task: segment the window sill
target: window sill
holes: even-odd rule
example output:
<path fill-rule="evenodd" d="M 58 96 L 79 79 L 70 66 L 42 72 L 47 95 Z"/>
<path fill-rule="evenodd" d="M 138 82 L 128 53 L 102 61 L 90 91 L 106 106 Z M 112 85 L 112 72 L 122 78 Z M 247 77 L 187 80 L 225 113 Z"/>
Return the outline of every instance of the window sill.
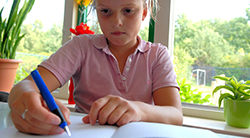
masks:
<path fill-rule="evenodd" d="M 75 104 L 68 104 L 68 100 L 63 99 L 59 99 L 59 101 L 61 101 L 71 112 L 75 112 Z"/>
<path fill-rule="evenodd" d="M 222 134 L 238 136 L 243 137 L 250 137 L 250 128 L 246 129 L 233 127 L 227 125 L 224 119 L 224 117 L 223 108 L 219 109 L 218 108 L 218 107 L 213 106 L 199 105 L 186 103 L 182 103 L 182 106 L 184 118 L 183 126 L 193 127 L 198 128 L 207 129 L 213 131 L 213 132 Z"/>
<path fill-rule="evenodd" d="M 183 109 L 184 115 L 184 119 L 183 126 L 198 128 L 211 130 L 212 131 L 216 133 L 222 134 L 221 137 L 225 137 L 223 135 L 224 133 L 226 138 L 228 135 L 232 135 L 231 137 L 235 136 L 240 137 L 250 137 L 250 128 L 246 129 L 237 128 L 228 126 L 225 121 L 221 120 L 210 119 L 204 118 L 194 117 L 188 116 L 187 110 L 189 110 L 188 112 L 204 112 L 202 111 L 197 111 L 197 109 L 194 109 L 190 108 L 190 110 L 186 108 L 184 105 Z M 71 112 L 74 112 L 74 109 L 75 105 L 73 104 L 68 104 L 68 101 L 63 99 L 59 99 L 65 106 L 69 108 Z M 214 113 L 219 114 L 217 115 L 221 116 L 221 112 L 219 111 Z M 208 110 L 207 112 L 209 112 Z"/>
<path fill-rule="evenodd" d="M 227 125 L 225 121 L 221 121 L 217 120 L 207 119 L 194 117 L 184 116 L 184 119 L 183 126 L 193 127 L 197 128 L 206 129 L 210 130 L 216 133 L 224 134 L 228 135 L 232 135 L 244 137 L 250 137 L 250 128 L 246 129 L 232 127 Z"/>

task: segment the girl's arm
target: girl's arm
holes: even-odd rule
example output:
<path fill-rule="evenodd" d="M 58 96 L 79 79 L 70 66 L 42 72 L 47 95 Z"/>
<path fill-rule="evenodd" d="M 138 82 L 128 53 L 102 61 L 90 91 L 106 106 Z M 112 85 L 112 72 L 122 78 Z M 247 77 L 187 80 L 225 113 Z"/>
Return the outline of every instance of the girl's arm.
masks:
<path fill-rule="evenodd" d="M 182 125 L 183 121 L 183 117 L 182 112 L 181 102 L 179 94 L 178 89 L 174 87 L 164 87 L 166 88 L 161 88 L 157 90 L 153 93 L 153 97 L 155 105 L 142 104 L 140 105 L 142 110 L 143 110 L 144 114 L 142 117 L 141 121 L 154 122 L 165 123 L 167 124 Z"/>
<path fill-rule="evenodd" d="M 155 105 L 151 105 L 143 102 L 137 101 L 130 101 L 125 99 L 118 96 L 109 95 L 99 99 L 93 103 L 92 107 L 91 107 L 89 115 L 86 116 L 81 120 L 85 123 L 89 123 L 94 125 L 98 119 L 98 124 L 104 124 L 106 123 L 111 124 L 115 124 L 119 126 L 126 124 L 130 122 L 142 121 L 149 122 L 163 123 L 177 125 L 182 125 L 183 121 L 181 103 L 179 95 L 178 89 L 174 87 L 164 87 L 166 88 L 161 88 L 155 91 L 153 94 Z"/>

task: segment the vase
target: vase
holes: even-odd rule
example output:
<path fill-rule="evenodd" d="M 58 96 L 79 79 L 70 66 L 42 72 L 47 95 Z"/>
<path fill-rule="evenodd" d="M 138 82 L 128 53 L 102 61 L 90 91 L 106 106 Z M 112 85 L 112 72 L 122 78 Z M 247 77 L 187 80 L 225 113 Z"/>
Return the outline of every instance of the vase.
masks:
<path fill-rule="evenodd" d="M 72 77 L 70 80 L 69 91 L 68 104 L 75 104 L 73 95 L 74 89 L 74 85 Z"/>
<path fill-rule="evenodd" d="M 242 128 L 249 128 L 250 124 L 250 101 L 248 100 L 234 100 L 224 99 L 224 115 L 226 123 L 230 126 Z"/>
<path fill-rule="evenodd" d="M 7 92 L 9 93 L 13 86 L 15 80 L 17 68 L 19 67 L 19 63 L 23 62 L 21 60 L 7 59 L 0 59 L 0 91 Z"/>

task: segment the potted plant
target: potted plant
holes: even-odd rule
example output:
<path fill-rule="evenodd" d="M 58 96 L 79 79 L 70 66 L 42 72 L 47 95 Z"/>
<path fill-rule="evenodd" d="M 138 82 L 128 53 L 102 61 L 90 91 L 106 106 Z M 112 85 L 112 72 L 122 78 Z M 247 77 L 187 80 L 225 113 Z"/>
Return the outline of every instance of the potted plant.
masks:
<path fill-rule="evenodd" d="M 4 7 L 1 8 L 0 15 L 0 91 L 2 91 L 9 92 L 11 89 L 14 83 L 16 72 L 17 69 L 20 62 L 23 62 L 19 60 L 15 60 L 16 51 L 22 38 L 26 35 L 25 34 L 21 34 L 21 26 L 27 15 L 30 11 L 32 8 L 35 1 L 36 0 L 31 0 L 25 1 L 20 9 L 19 10 L 20 1 L 22 0 L 13 0 L 12 6 L 9 15 L 7 19 L 3 19 L 2 15 L 4 8 Z"/>
<path fill-rule="evenodd" d="M 246 81 L 240 80 L 242 81 L 237 81 L 237 79 L 233 76 L 229 78 L 229 77 L 218 76 L 214 76 L 213 78 L 218 79 L 225 81 L 225 85 L 218 86 L 213 90 L 213 94 L 219 91 L 220 90 L 225 89 L 226 91 L 222 93 L 221 91 L 219 99 L 218 101 L 219 105 L 219 109 L 221 106 L 222 100 L 224 100 L 224 116 L 225 120 L 229 126 L 244 128 L 249 128 L 250 124 L 250 80 Z"/>

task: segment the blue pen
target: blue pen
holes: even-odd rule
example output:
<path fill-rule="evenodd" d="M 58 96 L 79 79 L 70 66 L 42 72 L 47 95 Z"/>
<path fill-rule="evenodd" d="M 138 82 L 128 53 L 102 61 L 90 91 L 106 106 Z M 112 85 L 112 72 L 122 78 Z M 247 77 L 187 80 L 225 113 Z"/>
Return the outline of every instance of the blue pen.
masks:
<path fill-rule="evenodd" d="M 54 99 L 47 87 L 42 78 L 37 70 L 35 70 L 31 72 L 31 75 L 37 86 L 40 91 L 41 94 L 47 105 L 51 112 L 55 114 L 60 117 L 61 121 L 61 124 L 60 122 L 59 126 L 64 129 L 69 136 L 71 136 L 71 132 L 70 132 L 64 117 L 61 112 L 59 108 L 54 100 Z"/>

